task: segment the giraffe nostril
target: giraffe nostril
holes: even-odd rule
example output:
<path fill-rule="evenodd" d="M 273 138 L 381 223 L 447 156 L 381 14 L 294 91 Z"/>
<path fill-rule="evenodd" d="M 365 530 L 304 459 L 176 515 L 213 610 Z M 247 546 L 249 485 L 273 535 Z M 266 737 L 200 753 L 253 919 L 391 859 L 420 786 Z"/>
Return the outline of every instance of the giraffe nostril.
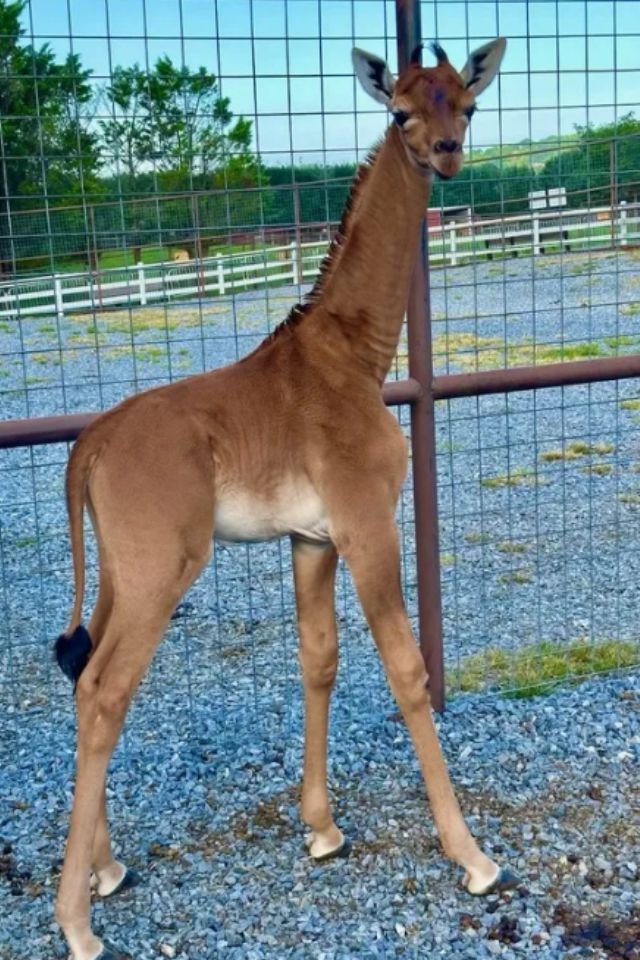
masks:
<path fill-rule="evenodd" d="M 440 139 L 435 142 L 434 149 L 436 153 L 453 153 L 457 151 L 460 145 L 458 141 L 454 139 L 446 140 Z"/>

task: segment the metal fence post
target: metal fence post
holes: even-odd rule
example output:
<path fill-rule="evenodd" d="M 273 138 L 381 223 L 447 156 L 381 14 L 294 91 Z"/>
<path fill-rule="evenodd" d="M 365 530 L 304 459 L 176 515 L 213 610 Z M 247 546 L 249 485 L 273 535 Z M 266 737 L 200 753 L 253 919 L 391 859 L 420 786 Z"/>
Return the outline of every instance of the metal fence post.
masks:
<path fill-rule="evenodd" d="M 423 218 L 421 230 L 420 251 L 411 286 L 407 313 L 409 376 L 418 381 L 421 387 L 421 395 L 411 406 L 411 434 L 416 547 L 417 586 L 420 646 L 429 676 L 429 688 L 433 709 L 440 711 L 444 706 L 444 671 L 437 498 L 437 484 L 435 454 L 435 434 L 430 301 L 429 297 L 426 224 Z M 421 41 L 420 0 L 396 0 L 396 15 L 399 70 L 408 65 L 412 52 Z"/>

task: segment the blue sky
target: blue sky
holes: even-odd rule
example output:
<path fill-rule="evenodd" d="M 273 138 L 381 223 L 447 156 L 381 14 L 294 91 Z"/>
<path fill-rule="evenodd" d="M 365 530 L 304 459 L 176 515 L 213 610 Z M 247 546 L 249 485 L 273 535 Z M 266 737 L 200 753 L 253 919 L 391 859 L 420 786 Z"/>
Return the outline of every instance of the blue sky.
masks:
<path fill-rule="evenodd" d="M 384 128 L 384 111 L 357 90 L 351 73 L 350 50 L 354 43 L 387 57 L 395 69 L 395 4 L 386 0 L 28 0 L 24 25 L 37 44 L 48 42 L 61 57 L 72 48 L 95 73 L 96 83 L 106 83 L 112 66 L 151 63 L 163 53 L 194 68 L 203 65 L 219 75 L 222 92 L 231 98 L 232 109 L 254 119 L 254 142 L 267 162 L 352 159 L 356 151 L 363 153 Z M 571 132 L 575 124 L 607 122 L 631 110 L 640 111 L 640 6 L 636 0 L 430 0 L 421 4 L 423 37 L 438 37 L 455 65 L 462 67 L 469 50 L 502 32 L 510 40 L 499 82 L 484 94 L 472 126 L 472 144 L 479 147 Z"/>

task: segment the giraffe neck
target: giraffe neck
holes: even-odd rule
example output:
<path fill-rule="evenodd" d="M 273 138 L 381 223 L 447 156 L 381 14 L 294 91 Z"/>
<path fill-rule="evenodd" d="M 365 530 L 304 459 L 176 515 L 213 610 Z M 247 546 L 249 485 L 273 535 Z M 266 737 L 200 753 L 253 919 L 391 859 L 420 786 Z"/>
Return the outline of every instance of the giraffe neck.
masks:
<path fill-rule="evenodd" d="M 334 263 L 327 271 L 317 295 L 316 304 L 329 314 L 340 335 L 349 345 L 349 363 L 354 359 L 381 383 L 387 375 L 396 351 L 408 298 L 410 282 L 417 255 L 420 225 L 424 217 L 431 185 L 431 176 L 413 169 L 408 160 L 397 129 L 394 125 L 389 128 L 362 186 L 353 197 L 344 235 Z"/>

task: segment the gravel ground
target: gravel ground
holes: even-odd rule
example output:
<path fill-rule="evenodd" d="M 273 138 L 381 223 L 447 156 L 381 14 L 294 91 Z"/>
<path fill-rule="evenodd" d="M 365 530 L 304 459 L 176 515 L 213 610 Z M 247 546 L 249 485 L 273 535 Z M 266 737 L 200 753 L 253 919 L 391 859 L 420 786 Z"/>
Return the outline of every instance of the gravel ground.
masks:
<path fill-rule="evenodd" d="M 292 606 L 289 549 L 287 543 L 216 550 L 215 560 L 181 605 L 132 711 L 110 782 L 115 837 L 124 859 L 141 869 L 145 883 L 119 902 L 95 905 L 96 925 L 134 957 L 239 958 L 573 956 L 636 958 L 638 953 L 638 762 L 640 685 L 638 676 L 596 681 L 537 700 L 517 701 L 477 695 L 455 698 L 439 725 L 454 778 L 475 833 L 523 873 L 523 889 L 509 901 L 475 902 L 456 889 L 456 873 L 439 854 L 403 728 L 391 718 L 394 709 L 345 574 L 340 575 L 338 597 L 342 660 L 333 718 L 332 781 L 339 817 L 355 844 L 351 860 L 317 868 L 303 855 L 296 803 L 301 751 L 301 707 Z M 449 664 L 490 646 L 512 650 L 535 640 L 622 639 L 637 642 L 640 571 L 640 447 L 633 399 L 640 394 L 637 380 L 439 404 L 437 418 L 446 654 Z M 49 642 L 66 622 L 70 600 L 70 571 L 62 488 L 66 446 L 0 453 L 0 655 L 1 713 L 0 827 L 0 902 L 7 901 L 0 936 L 1 960 L 64 955 L 51 918 L 52 895 L 66 827 L 73 733 L 69 691 L 50 663 Z M 100 409 L 136 389 L 232 360 L 255 345 L 294 301 L 295 291 L 287 291 L 135 312 L 135 333 L 126 311 L 97 318 L 39 318 L 0 326 L 0 410 L 3 418 Z M 640 349 L 638 284 L 633 254 L 507 262 L 433 272 L 434 343 L 439 371 L 527 361 L 533 344 L 608 354 Z M 399 508 L 409 612 L 416 612 L 411 492 L 407 487 Z M 574 440 L 591 448 L 574 459 L 543 459 Z"/>
<path fill-rule="evenodd" d="M 138 712 L 114 761 L 109 785 L 114 838 L 123 858 L 143 873 L 143 883 L 123 898 L 94 906 L 94 924 L 133 957 L 260 958 L 568 957 L 633 958 L 640 957 L 639 844 L 640 677 L 591 682 L 538 700 L 517 701 L 475 696 L 455 698 L 438 726 L 465 814 L 484 847 L 519 870 L 523 885 L 514 895 L 475 901 L 457 887 L 459 876 L 439 852 L 404 727 L 392 718 L 391 706 L 367 715 L 363 698 L 339 692 L 333 714 L 331 785 L 339 821 L 355 843 L 351 859 L 316 867 L 305 855 L 296 806 L 301 757 L 299 703 L 291 703 L 286 737 L 274 733 L 274 716 L 254 717 L 253 738 L 218 738 L 219 702 L 203 695 L 197 734 L 191 733 L 171 690 L 161 692 L 161 711 Z M 51 919 L 51 904 L 66 825 L 66 785 L 73 761 L 71 712 L 62 698 L 52 710 L 20 710 L 3 743 L 0 890 L 4 920 L 0 933 L 0 958 L 64 957 L 64 950 Z"/>

